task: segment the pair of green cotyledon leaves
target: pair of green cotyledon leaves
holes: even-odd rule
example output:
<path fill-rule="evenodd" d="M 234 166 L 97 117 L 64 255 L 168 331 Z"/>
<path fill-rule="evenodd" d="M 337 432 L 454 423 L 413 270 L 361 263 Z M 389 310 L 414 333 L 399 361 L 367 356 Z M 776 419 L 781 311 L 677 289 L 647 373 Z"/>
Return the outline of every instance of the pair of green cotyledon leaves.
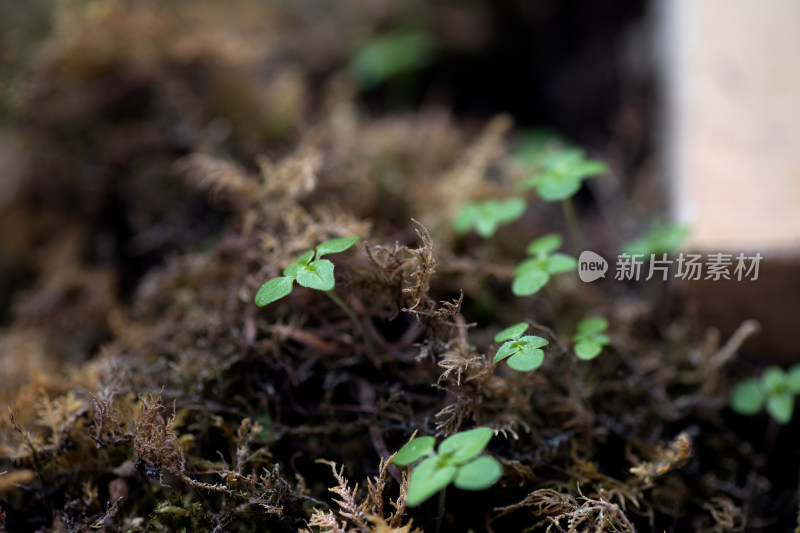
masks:
<path fill-rule="evenodd" d="M 255 303 L 260 307 L 267 305 L 291 293 L 295 280 L 300 285 L 305 287 L 323 291 L 330 291 L 335 287 L 334 270 L 334 265 L 329 259 L 322 259 L 323 255 L 342 252 L 353 246 L 360 238 L 338 238 L 329 240 L 320 244 L 313 250 L 307 251 L 283 270 L 283 276 L 271 279 L 261 286 L 255 297 Z"/>
<path fill-rule="evenodd" d="M 452 435 L 444 440 L 435 451 L 435 438 L 430 436 L 413 439 L 404 445 L 395 455 L 392 461 L 395 465 L 404 466 L 420 461 L 411 473 L 407 493 L 407 506 L 416 507 L 452 483 L 461 490 L 483 490 L 491 486 L 502 476 L 503 470 L 502 465 L 493 457 L 486 455 L 480 455 L 493 435 L 493 429 L 486 427 L 479 427 Z"/>
<path fill-rule="evenodd" d="M 512 292 L 518 296 L 528 296 L 536 293 L 548 283 L 552 275 L 571 271 L 577 269 L 578 263 L 575 258 L 565 254 L 556 252 L 563 244 L 563 238 L 558 233 L 551 233 L 532 241 L 526 248 L 526 253 L 531 257 L 523 261 L 516 267 L 512 284 Z"/>
<path fill-rule="evenodd" d="M 795 365 L 787 371 L 777 366 L 769 366 L 763 373 L 760 378 L 748 378 L 742 381 L 732 390 L 730 401 L 732 409 L 742 415 L 753 415 L 764 409 L 779 423 L 785 424 L 792 420 L 796 396 L 800 395 L 800 365 Z"/>

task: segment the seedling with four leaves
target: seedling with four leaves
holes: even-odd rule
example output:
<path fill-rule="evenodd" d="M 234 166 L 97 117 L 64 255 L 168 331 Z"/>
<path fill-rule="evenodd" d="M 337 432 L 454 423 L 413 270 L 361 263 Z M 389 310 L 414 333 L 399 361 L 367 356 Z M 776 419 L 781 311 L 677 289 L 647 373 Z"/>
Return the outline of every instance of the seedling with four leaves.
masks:
<path fill-rule="evenodd" d="M 608 321 L 602 317 L 596 316 L 586 318 L 580 321 L 577 326 L 576 331 L 572 338 L 574 342 L 574 351 L 577 357 L 583 360 L 591 360 L 598 356 L 602 351 L 604 346 L 610 344 L 610 339 L 604 332 L 608 327 Z"/>
<path fill-rule="evenodd" d="M 255 297 L 255 302 L 260 308 L 267 305 L 290 294 L 293 288 L 294 281 L 305 287 L 324 291 L 331 295 L 330 291 L 335 287 L 334 271 L 334 264 L 329 260 L 321 258 L 325 255 L 342 252 L 354 245 L 360 239 L 356 237 L 331 239 L 320 244 L 313 250 L 309 250 L 284 269 L 283 276 L 271 279 L 261 286 Z"/>
<path fill-rule="evenodd" d="M 792 419 L 795 401 L 795 397 L 800 394 L 800 365 L 794 365 L 788 372 L 777 366 L 770 366 L 763 373 L 760 379 L 754 378 L 749 378 L 742 381 L 733 389 L 730 399 L 730 405 L 735 412 L 745 415 L 754 415 L 766 407 L 766 411 L 779 423 L 786 424 Z"/>
<path fill-rule="evenodd" d="M 559 234 L 553 233 L 544 236 L 531 242 L 526 249 L 527 254 L 534 257 L 524 260 L 515 270 L 512 291 L 516 296 L 528 296 L 536 293 L 549 282 L 551 275 L 571 271 L 577 269 L 577 260 L 573 257 L 560 253 L 555 252 L 563 243 L 563 239 Z"/>
<path fill-rule="evenodd" d="M 513 197 L 505 200 L 497 200 L 493 199 L 467 204 L 460 209 L 453 222 L 454 230 L 460 234 L 466 233 L 473 229 L 483 238 L 492 237 L 499 226 L 517 220 L 525 211 L 528 205 L 523 198 Z"/>
<path fill-rule="evenodd" d="M 538 368 L 544 362 L 544 352 L 541 348 L 549 344 L 546 339 L 536 336 L 522 336 L 529 327 L 529 324 L 522 322 L 501 331 L 494 337 L 494 342 L 504 342 L 495 355 L 494 362 L 498 362 L 508 358 L 507 365 L 518 372 L 527 372 Z"/>
<path fill-rule="evenodd" d="M 521 186 L 525 188 L 534 188 L 542 199 L 549 202 L 565 200 L 573 196 L 580 188 L 585 179 L 608 172 L 608 168 L 606 164 L 600 161 L 586 159 L 583 150 L 576 148 L 565 148 L 549 152 L 544 156 L 542 170 L 522 182 Z"/>
<path fill-rule="evenodd" d="M 409 481 L 407 496 L 407 506 L 412 507 L 419 505 L 438 492 L 442 493 L 451 482 L 458 488 L 464 490 L 483 490 L 491 486 L 502 476 L 503 470 L 502 465 L 493 457 L 486 455 L 480 455 L 493 435 L 493 429 L 486 427 L 479 427 L 452 435 L 444 440 L 435 452 L 435 438 L 430 436 L 413 439 L 404 445 L 393 458 L 392 463 L 401 466 L 410 465 L 422 459 L 412 471 Z M 443 508 L 443 499 L 439 503 Z"/>

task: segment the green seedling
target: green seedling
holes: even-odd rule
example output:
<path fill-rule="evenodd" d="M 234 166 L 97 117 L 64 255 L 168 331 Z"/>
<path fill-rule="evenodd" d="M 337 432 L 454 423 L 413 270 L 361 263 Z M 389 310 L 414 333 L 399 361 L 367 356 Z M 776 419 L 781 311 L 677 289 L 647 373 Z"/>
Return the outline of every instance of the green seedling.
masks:
<path fill-rule="evenodd" d="M 502 476 L 503 470 L 502 466 L 495 458 L 485 455 L 480 455 L 493 435 L 493 429 L 486 427 L 479 427 L 452 435 L 444 440 L 435 452 L 435 438 L 429 436 L 413 439 L 407 443 L 397 452 L 392 461 L 395 465 L 404 466 L 420 461 L 413 470 L 410 477 L 407 494 L 407 506 L 416 507 L 438 492 L 440 493 L 440 517 L 444 506 L 443 494 L 446 488 L 451 482 L 459 489 L 476 491 L 486 489 L 492 485 Z"/>
<path fill-rule="evenodd" d="M 608 166 L 602 162 L 585 158 L 583 150 L 576 148 L 566 148 L 549 152 L 543 158 L 541 171 L 528 178 L 521 183 L 522 188 L 534 188 L 542 199 L 546 201 L 560 201 L 572 197 L 580 188 L 585 179 L 608 172 Z"/>
<path fill-rule="evenodd" d="M 531 242 L 526 249 L 527 254 L 533 256 L 519 264 L 515 270 L 512 286 L 512 292 L 518 296 L 528 296 L 536 293 L 549 282 L 551 275 L 575 270 L 578 264 L 576 258 L 560 253 L 554 253 L 564 242 L 560 235 L 553 233 L 544 236 Z"/>
<path fill-rule="evenodd" d="M 580 248 L 581 239 L 577 216 L 571 198 L 577 193 L 585 179 L 608 172 L 609 168 L 605 163 L 585 158 L 583 150 L 575 147 L 561 147 L 561 143 L 555 139 L 547 144 L 535 143 L 521 153 L 535 162 L 533 175 L 519 183 L 522 189 L 534 188 L 542 199 L 549 202 L 560 201 L 566 224 L 572 239 L 572 245 L 576 248 Z"/>
<path fill-rule="evenodd" d="M 283 276 L 272 279 L 262 285 L 255 297 L 256 306 L 262 307 L 282 298 L 291 293 L 295 281 L 302 286 L 330 293 L 335 286 L 334 271 L 334 264 L 329 260 L 321 258 L 325 255 L 342 252 L 354 245 L 360 238 L 339 238 L 326 241 L 318 245 L 315 250 L 309 250 L 284 269 Z"/>
<path fill-rule="evenodd" d="M 528 372 L 541 366 L 544 360 L 544 352 L 541 348 L 549 344 L 546 339 L 536 336 L 523 336 L 524 332 L 529 328 L 529 324 L 523 322 L 502 330 L 494 338 L 494 342 L 504 342 L 495 355 L 494 362 L 498 362 L 508 358 L 507 363 L 509 367 L 519 372 Z"/>
<path fill-rule="evenodd" d="M 517 219 L 526 211 L 527 204 L 523 198 L 513 197 L 505 200 L 499 200 L 491 199 L 480 202 L 470 203 L 461 208 L 454 219 L 453 225 L 456 232 L 460 234 L 466 233 L 473 229 L 483 238 L 488 238 L 494 235 L 497 229 L 501 224 L 508 223 Z"/>
<path fill-rule="evenodd" d="M 777 366 L 770 366 L 765 370 L 760 379 L 750 378 L 743 380 L 733 389 L 730 399 L 731 408 L 737 413 L 745 415 L 752 415 L 758 413 L 765 407 L 767 412 L 779 423 L 786 424 L 792 419 L 794 408 L 795 398 L 800 392 L 800 365 L 795 365 L 787 372 Z"/>
<path fill-rule="evenodd" d="M 598 356 L 602 351 L 604 346 L 610 344 L 610 339 L 604 332 L 608 327 L 608 321 L 602 317 L 589 317 L 580 321 L 577 326 L 576 331 L 572 338 L 574 342 L 574 351 L 577 357 L 583 360 L 591 360 Z"/>
<path fill-rule="evenodd" d="M 688 226 L 654 221 L 642 235 L 624 244 L 622 248 L 623 252 L 630 255 L 639 254 L 648 255 L 656 253 L 668 253 L 678 250 L 689 234 L 689 230 Z"/>
<path fill-rule="evenodd" d="M 419 70 L 428 65 L 433 59 L 435 52 L 433 44 L 429 37 L 424 33 L 416 32 L 396 32 L 370 40 L 359 49 L 350 61 L 349 69 L 364 89 L 372 88 L 392 79 L 400 77 Z"/>

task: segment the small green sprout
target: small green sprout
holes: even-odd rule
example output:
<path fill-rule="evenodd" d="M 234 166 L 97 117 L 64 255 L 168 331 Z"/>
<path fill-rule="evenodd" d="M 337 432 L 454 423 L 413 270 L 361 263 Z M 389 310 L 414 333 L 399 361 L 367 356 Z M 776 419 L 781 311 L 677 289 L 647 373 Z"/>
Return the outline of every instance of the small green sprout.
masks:
<path fill-rule="evenodd" d="M 256 306 L 263 307 L 290 294 L 295 280 L 302 286 L 327 292 L 331 295 L 330 291 L 335 287 L 334 270 L 334 264 L 329 260 L 321 258 L 325 255 L 342 252 L 354 245 L 360 238 L 339 238 L 326 241 L 318 245 L 315 250 L 309 250 L 283 270 L 283 276 L 271 279 L 261 286 L 255 297 Z"/>
<path fill-rule="evenodd" d="M 641 254 L 647 255 L 655 253 L 666 253 L 673 252 L 679 249 L 681 245 L 689 234 L 689 226 L 653 221 L 645 232 L 645 233 L 623 245 L 622 251 L 628 255 Z"/>
<path fill-rule="evenodd" d="M 786 424 L 792 419 L 796 394 L 800 394 L 800 365 L 795 365 L 787 372 L 777 366 L 770 366 L 765 370 L 760 379 L 750 378 L 743 380 L 733 389 L 730 399 L 731 408 L 736 412 L 743 415 L 752 415 L 757 413 L 765 407 L 767 412 L 779 423 Z"/>
<path fill-rule="evenodd" d="M 580 321 L 577 326 L 576 331 L 572 338 L 575 344 L 574 351 L 578 358 L 585 360 L 591 360 L 598 356 L 602 351 L 604 346 L 610 344 L 610 339 L 604 332 L 608 327 L 608 321 L 602 317 L 595 316 L 586 318 Z"/>
<path fill-rule="evenodd" d="M 512 292 L 518 296 L 528 296 L 536 293 L 548 283 L 551 275 L 575 270 L 578 264 L 576 258 L 560 253 L 554 253 L 564 242 L 560 235 L 553 233 L 544 236 L 531 242 L 526 249 L 527 255 L 534 256 L 520 263 L 515 270 L 512 286 Z"/>
<path fill-rule="evenodd" d="M 543 159 L 543 169 L 521 183 L 522 188 L 532 188 L 536 189 L 540 197 L 546 201 L 560 201 L 572 197 L 580 188 L 585 179 L 608 172 L 608 166 L 602 162 L 585 158 L 583 150 L 576 148 L 564 148 L 547 154 Z"/>
<path fill-rule="evenodd" d="M 494 337 L 494 341 L 503 343 L 493 359 L 495 363 L 508 358 L 507 365 L 518 372 L 526 372 L 536 369 L 544 362 L 544 352 L 541 348 L 549 344 L 546 339 L 536 336 L 521 336 L 529 328 L 529 324 L 523 322 L 502 330 Z"/>
<path fill-rule="evenodd" d="M 502 476 L 503 470 L 502 466 L 495 458 L 485 455 L 480 455 L 493 435 L 493 429 L 486 427 L 480 427 L 451 435 L 439 445 L 438 451 L 434 451 L 435 439 L 429 436 L 413 439 L 404 445 L 393 458 L 392 462 L 400 466 L 406 466 L 423 459 L 413 470 L 410 477 L 407 495 L 407 505 L 412 508 L 422 503 L 438 492 L 444 491 L 451 482 L 458 488 L 464 490 L 483 490 L 491 486 Z"/>
<path fill-rule="evenodd" d="M 362 46 L 352 58 L 349 65 L 350 71 L 360 83 L 362 87 L 367 89 L 372 88 L 392 79 L 417 71 L 426 66 L 432 61 L 435 51 L 432 41 L 425 33 L 415 32 L 395 32 L 371 40 Z"/>
<path fill-rule="evenodd" d="M 493 199 L 467 204 L 461 208 L 454 219 L 453 225 L 456 232 L 462 234 L 474 229 L 481 237 L 486 238 L 493 236 L 499 225 L 516 220 L 526 211 L 527 203 L 523 198 L 513 197 L 502 201 Z"/>

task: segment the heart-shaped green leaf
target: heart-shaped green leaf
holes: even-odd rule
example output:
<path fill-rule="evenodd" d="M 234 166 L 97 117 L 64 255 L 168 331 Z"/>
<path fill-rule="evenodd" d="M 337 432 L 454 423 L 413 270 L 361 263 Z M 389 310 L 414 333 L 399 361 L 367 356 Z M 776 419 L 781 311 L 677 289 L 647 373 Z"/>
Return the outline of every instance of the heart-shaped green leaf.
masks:
<path fill-rule="evenodd" d="M 482 452 L 492 437 L 494 433 L 492 429 L 487 427 L 481 427 L 453 434 L 442 442 L 439 447 L 438 452 L 442 460 L 450 464 L 461 464 L 473 458 Z"/>
<path fill-rule="evenodd" d="M 526 254 L 531 255 L 548 254 L 553 252 L 562 246 L 563 242 L 563 237 L 556 233 L 551 233 L 534 240 L 535 241 L 530 242 L 526 248 Z"/>
<path fill-rule="evenodd" d="M 360 240 L 357 236 L 352 238 L 338 238 L 329 240 L 319 244 L 316 248 L 316 259 L 321 259 L 324 255 L 334 253 L 339 253 L 347 250 Z"/>
<path fill-rule="evenodd" d="M 261 286 L 254 299 L 257 306 L 262 307 L 267 305 L 291 293 L 293 285 L 294 278 L 290 276 L 285 276 L 272 279 Z"/>
<path fill-rule="evenodd" d="M 518 342 L 522 349 L 526 349 L 539 348 L 548 345 L 549 341 L 541 337 L 537 336 L 525 336 L 520 338 Z"/>
<path fill-rule="evenodd" d="M 536 348 L 532 348 L 526 347 L 510 357 L 507 362 L 509 367 L 519 372 L 527 372 L 535 369 L 541 366 L 544 360 L 544 354 L 543 350 Z"/>
<path fill-rule="evenodd" d="M 414 507 L 422 503 L 435 494 L 449 485 L 456 475 L 458 468 L 452 464 L 445 464 L 441 462 L 441 458 L 437 455 L 433 455 L 428 457 L 418 464 L 411 473 L 407 494 L 407 506 Z"/>
<path fill-rule="evenodd" d="M 509 341 L 504 343 L 496 353 L 494 358 L 494 362 L 498 362 L 516 353 L 521 349 L 517 342 L 513 341 Z"/>
<path fill-rule="evenodd" d="M 732 391 L 730 400 L 731 408 L 736 412 L 743 415 L 752 415 L 759 412 L 764 407 L 765 397 L 764 391 L 760 382 L 754 378 L 748 378 L 736 385 Z"/>
<path fill-rule="evenodd" d="M 503 468 L 499 461 L 490 456 L 480 456 L 471 461 L 460 468 L 453 484 L 458 488 L 464 490 L 483 490 L 494 484 L 503 475 Z"/>
<path fill-rule="evenodd" d="M 512 284 L 512 293 L 518 296 L 528 296 L 534 294 L 547 284 L 549 280 L 549 274 L 543 270 L 535 269 L 529 269 L 521 272 L 516 275 Z"/>
<path fill-rule="evenodd" d="M 351 72 L 364 88 L 371 88 L 394 78 L 419 70 L 430 62 L 433 58 L 435 51 L 432 41 L 425 33 L 394 32 L 371 40 L 362 46 L 351 60 L 349 66 Z"/>
<path fill-rule="evenodd" d="M 454 230 L 459 234 L 463 234 L 468 232 L 472 229 L 473 221 L 476 218 L 477 208 L 474 204 L 467 204 L 459 210 L 453 222 Z"/>
<path fill-rule="evenodd" d="M 504 329 L 497 333 L 494 338 L 494 342 L 502 342 L 513 339 L 517 339 L 519 337 L 530 327 L 528 323 L 522 322 Z"/>
<path fill-rule="evenodd" d="M 527 207 L 527 202 L 522 198 L 514 197 L 498 202 L 495 218 L 502 223 L 507 223 L 515 220 L 521 216 L 525 211 Z"/>
<path fill-rule="evenodd" d="M 602 350 L 602 345 L 594 340 L 584 340 L 575 344 L 574 350 L 577 357 L 583 360 L 591 360 L 598 356 Z"/>
<path fill-rule="evenodd" d="M 774 365 L 767 368 L 762 375 L 762 383 L 769 394 L 778 394 L 788 388 L 788 377 L 782 368 Z"/>
<path fill-rule="evenodd" d="M 435 442 L 435 438 L 431 436 L 423 436 L 425 437 L 416 438 L 408 442 L 399 450 L 392 460 L 393 463 L 400 466 L 408 465 L 415 462 L 425 456 L 433 453 Z"/>
<path fill-rule="evenodd" d="M 554 253 L 547 258 L 545 269 L 549 274 L 556 274 L 571 271 L 577 269 L 578 263 L 576 259 L 565 254 L 558 253 Z"/>
<path fill-rule="evenodd" d="M 546 201 L 558 201 L 563 200 L 572 196 L 579 190 L 582 182 L 573 176 L 561 174 L 553 171 L 549 171 L 538 179 L 536 183 L 539 196 Z"/>
<path fill-rule="evenodd" d="M 314 289 L 325 291 L 331 290 L 335 287 L 334 270 L 334 265 L 330 260 L 323 259 L 312 262 L 305 266 L 301 266 L 297 271 L 296 278 L 298 283 L 303 286 Z"/>
<path fill-rule="evenodd" d="M 498 220 L 492 216 L 486 216 L 488 215 L 480 210 L 479 209 L 477 218 L 472 221 L 476 232 L 479 235 L 484 238 L 488 238 L 494 235 L 499 224 Z"/>
<path fill-rule="evenodd" d="M 767 401 L 766 410 L 776 421 L 782 424 L 785 424 L 791 421 L 793 415 L 795 396 L 788 391 L 779 394 L 770 396 Z"/>
<path fill-rule="evenodd" d="M 585 318 L 578 323 L 577 328 L 577 332 L 584 334 L 602 332 L 608 328 L 608 321 L 603 317 L 595 316 Z"/>

